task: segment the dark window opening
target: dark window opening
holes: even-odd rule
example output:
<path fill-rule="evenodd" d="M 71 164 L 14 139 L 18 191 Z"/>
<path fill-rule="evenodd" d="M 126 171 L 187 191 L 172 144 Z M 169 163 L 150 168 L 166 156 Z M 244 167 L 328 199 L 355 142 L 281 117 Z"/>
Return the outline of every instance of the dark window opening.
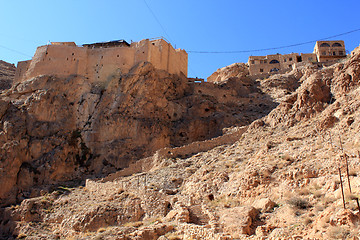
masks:
<path fill-rule="evenodd" d="M 263 72 L 264 70 L 265 69 L 260 69 L 260 72 Z"/>
<path fill-rule="evenodd" d="M 280 70 L 278 68 L 274 68 L 269 71 L 271 72 L 278 72 Z"/>
<path fill-rule="evenodd" d="M 334 57 L 336 54 L 335 50 L 333 53 Z"/>
<path fill-rule="evenodd" d="M 335 43 L 331 46 L 334 47 L 341 47 L 343 46 L 339 43 Z"/>
<path fill-rule="evenodd" d="M 74 55 L 74 53 L 71 54 Z"/>
<path fill-rule="evenodd" d="M 292 58 L 289 58 L 289 61 L 292 61 Z"/>
<path fill-rule="evenodd" d="M 329 47 L 331 46 L 327 43 L 323 43 L 319 46 L 322 47 Z"/>
<path fill-rule="evenodd" d="M 274 59 L 270 61 L 270 64 L 275 64 L 279 63 L 279 61 Z"/>

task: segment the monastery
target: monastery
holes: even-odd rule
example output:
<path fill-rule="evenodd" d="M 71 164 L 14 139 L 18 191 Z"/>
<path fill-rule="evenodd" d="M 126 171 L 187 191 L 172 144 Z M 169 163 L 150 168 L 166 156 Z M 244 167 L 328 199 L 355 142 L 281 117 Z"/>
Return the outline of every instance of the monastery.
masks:
<path fill-rule="evenodd" d="M 250 56 L 248 60 L 249 71 L 250 75 L 256 75 L 268 73 L 276 73 L 280 71 L 285 71 L 290 70 L 295 67 L 298 63 L 302 62 L 319 63 L 332 63 L 335 61 L 346 57 L 346 54 L 344 41 L 340 40 L 335 41 L 317 41 L 315 45 L 313 53 L 301 53 L 300 55 L 297 53 L 286 54 L 284 55 L 279 54 L 263 56 Z"/>
<path fill-rule="evenodd" d="M 188 56 L 185 50 L 181 49 L 175 49 L 167 41 L 162 38 L 157 39 L 147 39 L 136 42 L 130 44 L 123 40 L 86 44 L 78 46 L 73 42 L 53 42 L 48 45 L 38 47 L 32 60 L 24 61 L 18 63 L 15 75 L 15 82 L 22 81 L 40 75 L 55 75 L 59 76 L 80 75 L 86 77 L 93 82 L 100 81 L 104 81 L 118 73 L 127 73 L 132 67 L 141 62 L 151 62 L 155 68 L 169 72 L 171 74 L 181 75 L 187 77 L 188 67 Z M 254 76 L 288 71 L 303 63 L 313 63 L 332 64 L 338 60 L 346 57 L 346 53 L 344 41 L 339 40 L 335 41 L 317 41 L 315 45 L 313 53 L 294 53 L 282 55 L 278 54 L 262 56 L 250 56 L 247 64 L 250 76 Z"/>
<path fill-rule="evenodd" d="M 87 77 L 91 82 L 100 81 L 104 81 L 118 72 L 125 73 L 138 63 L 146 61 L 152 63 L 155 68 L 174 74 L 187 76 L 188 56 L 185 50 L 173 48 L 170 43 L 161 38 L 151 40 L 147 39 L 136 42 L 130 44 L 123 40 L 88 44 L 78 46 L 73 42 L 53 42 L 48 45 L 38 47 L 32 59 L 33 60 L 23 61 L 18 63 L 15 75 L 15 82 L 22 81 L 40 75 L 50 74 L 59 76 L 80 75 Z"/>

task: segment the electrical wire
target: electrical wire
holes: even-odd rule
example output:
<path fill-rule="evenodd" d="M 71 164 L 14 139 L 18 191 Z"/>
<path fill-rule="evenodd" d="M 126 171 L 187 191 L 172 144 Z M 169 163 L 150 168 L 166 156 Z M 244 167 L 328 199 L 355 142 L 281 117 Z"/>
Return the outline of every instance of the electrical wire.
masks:
<path fill-rule="evenodd" d="M 162 29 L 166 36 L 171 42 L 172 43 L 174 43 L 170 37 L 167 33 L 165 29 L 159 20 L 156 16 L 154 12 L 152 11 L 150 7 L 146 1 L 147 0 L 143 0 L 146 6 L 154 18 Z"/>
<path fill-rule="evenodd" d="M 32 58 L 33 57 L 27 54 L 13 49 L 0 45 L 1 48 L 14 52 L 24 56 Z"/>
<path fill-rule="evenodd" d="M 288 48 L 298 46 L 304 45 L 317 42 L 318 41 L 326 40 L 337 37 L 349 34 L 355 32 L 360 31 L 360 27 L 359 29 L 352 30 L 347 32 L 338 34 L 320 39 L 294 44 L 277 47 L 267 48 L 259 49 L 245 50 L 225 51 L 187 51 L 187 53 L 191 53 L 208 54 L 223 54 L 240 53 L 244 53 L 257 52 L 273 50 Z"/>

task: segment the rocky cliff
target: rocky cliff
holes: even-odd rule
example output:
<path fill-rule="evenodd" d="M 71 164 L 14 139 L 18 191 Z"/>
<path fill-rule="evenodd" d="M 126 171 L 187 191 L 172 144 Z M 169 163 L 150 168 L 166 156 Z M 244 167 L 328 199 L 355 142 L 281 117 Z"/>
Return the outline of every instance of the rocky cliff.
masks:
<path fill-rule="evenodd" d="M 137 169 L 124 175 L 124 169 L 108 178 L 87 180 L 85 186 L 75 187 L 62 185 L 53 191 L 42 191 L 42 196 L 25 200 L 19 205 L 1 209 L 1 228 L 4 235 L 24 238 L 131 239 L 350 239 L 358 239 L 360 217 L 357 202 L 360 189 L 359 163 L 360 97 L 360 50 L 355 50 L 349 59 L 326 68 L 305 66 L 283 75 L 275 75 L 266 79 L 253 81 L 246 78 L 231 78 L 215 85 L 206 84 L 202 87 L 193 83 L 179 83 L 176 88 L 182 92 L 177 100 L 181 102 L 191 98 L 211 100 L 222 108 L 215 110 L 220 114 L 227 109 L 245 108 L 240 103 L 252 104 L 252 108 L 229 115 L 253 121 L 243 128 L 227 128 L 224 135 L 207 140 L 192 138 L 187 141 L 200 141 L 178 148 L 168 148 L 164 151 L 159 151 L 138 162 L 144 165 L 145 172 L 137 173 Z M 30 118 L 36 111 L 41 92 L 29 99 L 21 96 L 34 93 L 28 89 L 47 89 L 40 85 L 36 88 L 30 86 L 41 79 L 49 84 L 53 81 L 61 81 L 46 77 L 41 77 L 22 84 L 31 84 L 21 93 L 19 85 L 2 96 L 6 111 L 1 111 L 1 116 L 17 112 L 19 122 L 3 123 L 3 135 L 12 140 L 4 140 L 2 149 L 19 147 L 19 151 L 4 151 L 13 159 L 23 159 L 22 154 L 29 154 L 20 146 L 33 140 L 44 141 L 39 137 L 15 139 L 15 136 L 25 136 L 30 133 L 29 126 L 38 126 Z M 86 131 L 74 124 L 67 136 L 70 141 L 62 145 L 58 142 L 40 146 L 63 146 L 62 151 L 83 156 L 92 152 Z M 102 99 L 112 89 L 123 94 L 139 89 L 134 98 L 146 96 L 146 91 L 139 91 L 149 77 L 138 77 L 128 89 L 126 83 L 129 76 L 123 76 L 103 87 Z M 59 158 L 54 154 L 39 166 L 32 162 L 26 164 L 29 174 L 46 169 L 56 160 L 66 159 L 62 166 L 71 163 L 70 154 L 63 154 Z M 69 79 L 66 83 L 66 95 L 58 88 L 64 98 L 78 94 L 80 100 L 85 91 L 84 83 Z M 194 112 L 192 118 L 207 111 L 197 99 L 198 110 Z M 184 140 L 173 137 L 173 146 L 185 144 Z M 273 101 L 280 103 L 270 113 L 266 112 Z M 24 125 L 24 130 L 12 128 L 15 124 Z M 237 136 L 233 143 L 225 135 Z M 57 104 L 56 100 L 48 97 L 45 101 Z M 152 97 L 159 101 L 159 96 L 148 94 L 148 98 Z M 77 102 L 72 105 L 81 110 L 81 104 Z M 66 117 L 66 124 L 71 124 L 72 118 Z M 139 86 L 135 83 L 142 80 L 146 81 Z M 257 114 L 245 115 L 257 109 Z M 25 177 L 16 179 L 18 185 Z M 22 119 L 21 111 L 28 112 Z M 204 147 L 208 142 L 212 149 Z M 11 135 L 15 131 L 25 132 Z M 76 119 L 75 124 L 84 122 Z M 48 113 L 48 117 L 58 115 Z M 47 107 L 38 112 L 44 113 Z M 143 67 L 133 70 L 139 72 Z M 237 103 L 241 105 L 226 105 Z M 90 170 L 84 169 L 84 174 Z"/>
<path fill-rule="evenodd" d="M 0 60 L 0 91 L 5 90 L 11 88 L 14 79 L 16 68 L 14 64 L 12 64 L 8 63 L 4 61 Z"/>
<path fill-rule="evenodd" d="M 91 83 L 81 76 L 70 76 L 66 79 L 53 76 L 39 76 L 17 84 L 1 95 L 0 106 L 0 145 L 1 167 L 0 183 L 2 187 L 0 191 L 1 204 L 5 205 L 21 201 L 26 198 L 36 196 L 45 191 L 49 191 L 58 184 L 70 183 L 77 184 L 85 179 L 102 176 L 123 169 L 136 160 L 149 156 L 159 149 L 166 147 L 177 147 L 196 141 L 200 141 L 221 135 L 224 127 L 247 125 L 258 118 L 266 115 L 275 105 L 258 87 L 257 82 L 247 79 L 234 79 L 221 85 L 193 83 L 184 78 L 157 70 L 149 63 L 142 63 L 133 68 L 128 74 L 115 73 L 111 79 L 96 83 Z"/>

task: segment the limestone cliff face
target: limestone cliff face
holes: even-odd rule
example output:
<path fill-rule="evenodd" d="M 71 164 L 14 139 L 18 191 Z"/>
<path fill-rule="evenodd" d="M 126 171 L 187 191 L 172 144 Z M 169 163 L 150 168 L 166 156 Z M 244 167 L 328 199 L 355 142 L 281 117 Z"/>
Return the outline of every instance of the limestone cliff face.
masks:
<path fill-rule="evenodd" d="M 80 181 L 90 177 L 100 176 L 117 171 L 127 166 L 132 162 L 152 154 L 160 148 L 178 146 L 221 135 L 224 127 L 245 125 L 267 114 L 275 105 L 261 93 L 254 81 L 234 79 L 221 85 L 215 85 L 211 83 L 198 84 L 154 68 L 150 63 L 141 63 L 133 68 L 128 74 L 114 73 L 112 78 L 98 83 L 91 83 L 81 76 L 70 76 L 66 78 L 59 78 L 52 76 L 39 76 L 17 84 L 1 95 L 0 104 L 0 186 L 0 199 L 3 206 L 33 196 L 39 195 L 41 191 L 49 191 L 53 185 L 66 182 Z"/>
<path fill-rule="evenodd" d="M 11 64 L 4 61 L 0 60 L 0 91 L 11 88 L 14 78 L 16 68 L 14 64 Z"/>
<path fill-rule="evenodd" d="M 228 79 L 232 77 L 234 77 L 241 78 L 246 76 L 249 74 L 249 70 L 247 65 L 244 63 L 235 63 L 230 65 L 219 69 L 206 79 L 208 80 L 206 81 L 213 82 L 220 82 Z"/>

